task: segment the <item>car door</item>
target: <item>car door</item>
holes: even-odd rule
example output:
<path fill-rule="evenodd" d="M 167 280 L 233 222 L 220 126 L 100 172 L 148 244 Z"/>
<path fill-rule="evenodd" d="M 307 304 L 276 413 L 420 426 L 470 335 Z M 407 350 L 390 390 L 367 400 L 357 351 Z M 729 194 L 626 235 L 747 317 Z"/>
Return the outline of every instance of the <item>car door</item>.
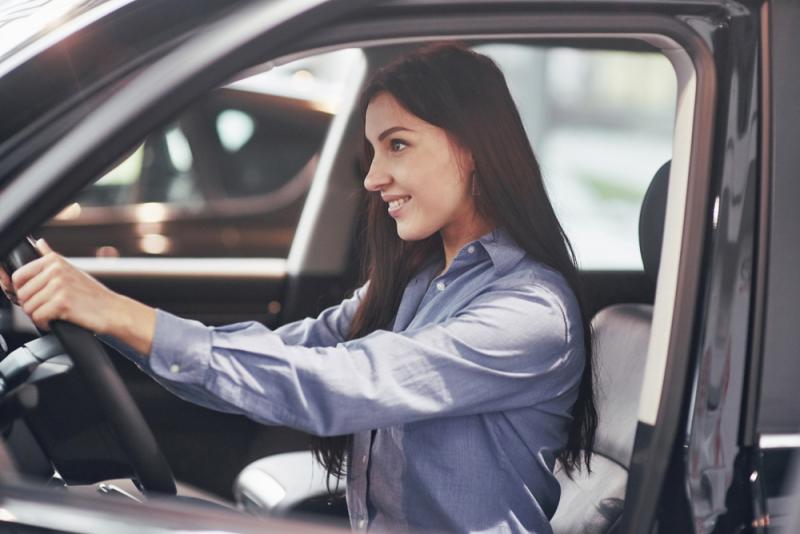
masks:
<path fill-rule="evenodd" d="M 797 472 L 800 446 L 800 402 L 796 394 L 796 385 L 800 375 L 798 352 L 800 341 L 794 309 L 800 294 L 796 271 L 800 253 L 797 244 L 800 237 L 800 221 L 795 207 L 800 194 L 796 177 L 800 162 L 796 148 L 798 121 L 797 95 L 800 90 L 800 71 L 790 54 L 800 48 L 800 41 L 793 29 L 800 20 L 800 10 L 796 3 L 776 1 L 763 8 L 762 15 L 765 19 L 763 39 L 765 68 L 764 91 L 771 96 L 765 103 L 765 142 L 761 171 L 761 216 L 759 220 L 759 247 L 757 252 L 761 268 L 756 279 L 755 317 L 751 369 L 751 393 L 743 411 L 742 440 L 758 452 L 750 468 L 756 475 L 753 507 L 760 512 L 761 524 L 769 524 L 769 531 L 790 532 L 797 528 L 798 485 L 792 483 L 792 471 Z M 791 515 L 795 520 L 793 524 L 787 521 Z"/>

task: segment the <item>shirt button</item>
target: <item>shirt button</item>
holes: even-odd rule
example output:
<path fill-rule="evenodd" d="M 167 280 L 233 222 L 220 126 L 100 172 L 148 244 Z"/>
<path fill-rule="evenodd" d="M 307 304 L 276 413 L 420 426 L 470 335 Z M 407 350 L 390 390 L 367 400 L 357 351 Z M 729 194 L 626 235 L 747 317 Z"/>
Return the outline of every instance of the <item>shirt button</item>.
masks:
<path fill-rule="evenodd" d="M 475 247 L 471 245 L 467 248 L 467 252 L 471 254 L 475 252 Z"/>
<path fill-rule="evenodd" d="M 436 285 L 436 289 L 439 291 L 443 291 L 445 288 L 445 283 L 441 281 L 438 281 Z"/>
<path fill-rule="evenodd" d="M 171 373 L 176 374 L 180 372 L 180 368 L 179 365 L 175 364 L 172 364 L 169 369 Z"/>
<path fill-rule="evenodd" d="M 364 528 L 366 524 L 366 520 L 364 519 L 360 519 L 357 524 L 357 525 L 359 529 L 363 529 Z"/>

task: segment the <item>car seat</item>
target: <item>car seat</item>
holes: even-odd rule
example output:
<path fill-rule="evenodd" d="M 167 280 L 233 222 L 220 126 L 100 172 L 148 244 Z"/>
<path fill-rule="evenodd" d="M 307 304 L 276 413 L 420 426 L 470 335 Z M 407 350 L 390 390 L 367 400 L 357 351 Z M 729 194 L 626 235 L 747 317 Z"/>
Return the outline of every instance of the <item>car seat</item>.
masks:
<path fill-rule="evenodd" d="M 577 533 L 588 534 L 604 534 L 617 531 L 621 517 L 638 416 L 638 404 L 644 373 L 652 319 L 652 306 L 643 304 L 616 304 L 600 310 L 592 320 L 596 374 L 596 405 L 598 413 L 598 426 L 591 464 L 592 472 L 588 474 L 585 469 L 569 478 L 562 469 L 556 472 L 562 491 L 559 506 L 551 522 L 555 534 Z M 656 173 L 645 195 L 640 213 L 639 226 L 640 251 L 646 272 L 654 284 L 658 273 L 670 166 L 668 161 Z"/>
<path fill-rule="evenodd" d="M 638 404 L 646 360 L 652 317 L 652 306 L 643 304 L 616 304 L 600 310 L 593 319 L 598 425 L 590 473 L 583 469 L 569 477 L 561 468 L 555 472 L 562 489 L 559 506 L 551 522 L 555 534 L 579 533 L 586 534 L 607 534 L 618 529 L 622 513 L 629 468 L 638 416 Z M 310 498 L 324 496 L 327 492 L 324 469 L 315 461 L 309 450 L 275 455 L 256 461 L 245 468 L 235 482 L 234 493 L 240 506 L 260 514 L 283 514 L 298 507 Z M 670 166 L 668 161 L 656 173 L 644 197 L 639 220 L 640 249 L 645 271 L 654 284 L 658 273 Z M 346 484 L 342 480 L 340 490 Z"/>

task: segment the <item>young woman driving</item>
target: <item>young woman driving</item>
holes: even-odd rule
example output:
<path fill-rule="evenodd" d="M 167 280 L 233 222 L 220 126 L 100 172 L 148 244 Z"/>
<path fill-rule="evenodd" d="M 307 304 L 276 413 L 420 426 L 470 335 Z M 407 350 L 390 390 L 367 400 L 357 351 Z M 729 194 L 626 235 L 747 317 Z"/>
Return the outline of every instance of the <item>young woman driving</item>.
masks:
<path fill-rule="evenodd" d="M 297 428 L 318 436 L 313 448 L 331 475 L 346 474 L 348 507 L 354 528 L 395 531 L 424 530 L 463 532 L 548 532 L 561 492 L 553 473 L 557 460 L 568 473 L 589 462 L 596 424 L 593 398 L 590 329 L 579 303 L 574 255 L 547 197 L 538 166 L 501 72 L 491 60 L 457 44 L 427 46 L 381 69 L 365 87 L 362 103 L 365 134 L 368 266 L 364 283 L 349 299 L 312 317 L 271 330 L 256 322 L 211 327 L 157 310 L 110 291 L 42 244 L 44 256 L 16 271 L 12 283 L 3 272 L 3 290 L 15 290 L 19 303 L 41 329 L 58 318 L 95 331 L 177 395 L 215 409 L 244 414 L 258 421 Z"/>

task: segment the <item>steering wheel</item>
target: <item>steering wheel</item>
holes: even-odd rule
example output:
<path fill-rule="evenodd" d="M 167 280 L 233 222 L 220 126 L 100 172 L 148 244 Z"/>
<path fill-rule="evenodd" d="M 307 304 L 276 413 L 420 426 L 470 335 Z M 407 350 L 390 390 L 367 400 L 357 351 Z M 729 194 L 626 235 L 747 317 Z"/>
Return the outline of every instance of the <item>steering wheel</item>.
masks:
<path fill-rule="evenodd" d="M 144 493 L 176 494 L 176 487 L 171 469 L 159 447 L 152 432 L 100 343 L 90 331 L 64 321 L 51 321 L 50 327 L 71 359 L 89 395 L 94 399 L 116 437 L 120 447 L 126 455 L 135 474 L 134 482 Z M 28 237 L 11 251 L 2 263 L 9 275 L 23 265 L 42 256 L 32 238 Z"/>

